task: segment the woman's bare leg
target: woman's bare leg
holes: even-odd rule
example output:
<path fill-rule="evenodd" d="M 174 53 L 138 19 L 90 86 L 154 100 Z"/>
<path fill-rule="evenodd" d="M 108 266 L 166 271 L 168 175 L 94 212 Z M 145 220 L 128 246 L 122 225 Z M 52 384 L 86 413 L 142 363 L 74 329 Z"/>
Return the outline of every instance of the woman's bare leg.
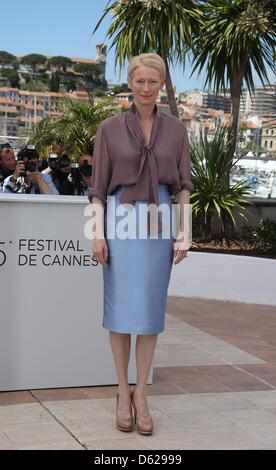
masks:
<path fill-rule="evenodd" d="M 155 335 L 138 335 L 136 342 L 136 354 L 137 376 L 137 380 L 134 394 L 135 396 L 135 402 L 137 410 L 137 414 L 141 416 L 145 416 L 149 414 L 147 402 L 147 383 L 149 374 L 153 359 L 157 341 L 158 334 Z"/>
<path fill-rule="evenodd" d="M 118 393 L 120 397 L 119 404 L 119 410 L 123 412 L 129 410 L 130 406 L 130 389 L 128 381 L 128 368 L 130 356 L 131 340 L 131 334 L 126 334 L 118 333 L 110 331 L 109 337 L 117 374 L 118 382 Z"/>

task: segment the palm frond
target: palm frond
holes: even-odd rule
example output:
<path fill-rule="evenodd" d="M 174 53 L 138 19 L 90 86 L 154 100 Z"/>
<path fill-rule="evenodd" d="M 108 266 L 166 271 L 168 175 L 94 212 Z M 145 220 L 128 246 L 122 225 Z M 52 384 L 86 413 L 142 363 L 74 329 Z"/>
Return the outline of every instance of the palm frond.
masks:
<path fill-rule="evenodd" d="M 228 160 L 229 147 L 232 143 L 227 140 L 227 128 L 222 126 L 217 129 L 211 141 L 201 137 L 199 143 L 191 143 L 192 180 L 194 187 L 194 191 L 191 195 L 192 210 L 196 217 L 204 217 L 205 224 L 208 219 L 210 224 L 216 214 L 223 230 L 223 213 L 227 213 L 235 226 L 235 220 L 233 216 L 233 208 L 237 209 L 245 216 L 246 206 L 251 203 L 249 199 L 251 195 L 249 186 L 246 181 L 241 181 L 229 187 L 224 184 L 224 176 L 243 155 L 233 161 Z"/>
<path fill-rule="evenodd" d="M 34 127 L 32 133 L 28 136 L 28 140 L 36 145 L 41 155 L 47 156 L 49 147 L 54 144 L 61 144 L 64 150 L 72 159 L 76 159 L 81 155 L 85 153 L 90 153 L 93 145 L 97 128 L 103 120 L 118 113 L 121 109 L 110 100 L 106 100 L 96 105 L 88 103 L 79 103 L 68 99 L 65 103 L 64 111 L 61 116 L 47 117 Z"/>
<path fill-rule="evenodd" d="M 250 91 L 254 90 L 253 69 L 263 84 L 269 83 L 267 69 L 275 70 L 275 15 L 276 5 L 274 0 L 259 0 L 258 2 L 249 0 L 209 0 L 205 2 L 200 2 L 204 19 L 200 33 L 194 38 L 194 53 L 192 74 L 197 70 L 199 74 L 206 66 L 206 76 L 204 87 L 212 85 L 216 92 L 225 91 L 232 88 L 235 77 L 242 64 L 246 62 L 244 81 Z"/>
<path fill-rule="evenodd" d="M 106 35 L 111 42 L 110 48 L 115 47 L 115 65 L 118 64 L 121 70 L 128 59 L 133 56 L 143 52 L 158 52 L 162 57 L 170 62 L 176 60 L 182 64 L 185 51 L 192 46 L 192 35 L 199 31 L 199 26 L 202 19 L 202 13 L 195 0 L 160 0 L 160 4 L 163 8 L 156 8 L 154 1 L 150 7 L 150 2 L 134 1 L 125 2 L 118 0 L 117 1 L 109 2 L 105 8 L 102 16 L 93 30 L 93 34 L 95 33 L 107 15 L 112 15 L 112 21 Z"/>

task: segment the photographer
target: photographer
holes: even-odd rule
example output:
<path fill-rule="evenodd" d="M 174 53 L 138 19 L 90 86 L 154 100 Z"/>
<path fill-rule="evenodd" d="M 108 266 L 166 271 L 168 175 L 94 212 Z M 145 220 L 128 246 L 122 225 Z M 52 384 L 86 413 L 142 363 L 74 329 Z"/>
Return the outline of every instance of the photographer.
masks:
<path fill-rule="evenodd" d="M 41 172 L 47 175 L 51 175 L 53 182 L 60 194 L 61 192 L 61 188 L 63 183 L 67 178 L 70 171 L 70 160 L 67 154 L 50 153 L 48 157 L 48 167 Z"/>
<path fill-rule="evenodd" d="M 49 173 L 51 174 L 51 169 L 49 165 L 49 154 L 54 153 L 52 154 L 56 154 L 56 158 L 58 159 L 61 157 L 62 151 L 62 146 L 60 145 L 52 145 L 49 153 L 47 158 L 45 158 L 45 157 L 39 160 L 38 170 L 42 173 L 46 174 Z"/>
<path fill-rule="evenodd" d="M 28 145 L 19 151 L 17 158 L 17 162 L 13 174 L 4 180 L 3 188 L 3 192 L 12 193 L 37 194 L 46 194 L 50 195 L 54 194 L 58 195 L 59 194 L 52 180 L 51 175 L 44 175 L 38 171 L 39 156 L 34 145 Z"/>
<path fill-rule="evenodd" d="M 14 171 L 16 166 L 16 161 L 14 153 L 12 148 L 10 144 L 8 143 L 1 143 L 0 146 L 0 192 L 2 192 L 2 189 L 5 178 L 13 174 Z"/>
<path fill-rule="evenodd" d="M 92 174 L 93 156 L 87 154 L 83 154 L 79 159 L 79 163 L 71 163 L 71 171 L 67 179 L 63 183 L 61 187 L 61 194 L 66 195 L 81 195 L 88 196 L 90 192 L 92 184 Z"/>

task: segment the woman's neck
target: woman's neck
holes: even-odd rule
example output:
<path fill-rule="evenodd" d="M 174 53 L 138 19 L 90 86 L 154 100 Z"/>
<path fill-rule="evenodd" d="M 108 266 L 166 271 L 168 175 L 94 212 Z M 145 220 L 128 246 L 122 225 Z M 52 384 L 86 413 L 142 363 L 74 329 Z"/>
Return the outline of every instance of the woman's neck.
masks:
<path fill-rule="evenodd" d="M 144 106 L 140 104 L 139 104 L 134 100 L 135 107 L 137 108 L 139 115 L 141 120 L 144 121 L 152 120 L 154 115 L 155 104 L 152 106 Z"/>

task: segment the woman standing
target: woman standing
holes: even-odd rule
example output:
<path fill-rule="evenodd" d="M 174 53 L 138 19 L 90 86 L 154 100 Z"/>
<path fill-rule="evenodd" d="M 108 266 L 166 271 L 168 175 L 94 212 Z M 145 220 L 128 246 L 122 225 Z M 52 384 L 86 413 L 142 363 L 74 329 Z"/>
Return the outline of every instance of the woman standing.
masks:
<path fill-rule="evenodd" d="M 128 68 L 128 86 L 133 91 L 134 101 L 129 111 L 105 120 L 98 129 L 96 137 L 90 200 L 97 215 L 93 246 L 93 254 L 103 266 L 104 286 L 104 313 L 103 326 L 110 331 L 110 341 L 118 378 L 118 388 L 116 414 L 116 427 L 122 431 L 131 431 L 135 420 L 137 431 L 142 434 L 152 434 L 153 422 L 147 405 L 147 383 L 156 345 L 158 333 L 163 332 L 168 287 L 173 261 L 177 264 L 187 256 L 188 244 L 183 232 L 187 233 L 189 218 L 183 215 L 189 203 L 190 191 L 194 190 L 191 182 L 188 137 L 186 128 L 180 120 L 159 112 L 156 105 L 157 94 L 163 88 L 166 71 L 164 61 L 155 53 L 146 53 L 132 58 Z M 137 334 L 136 348 L 137 379 L 135 389 L 131 391 L 128 381 L 128 369 L 132 334 Z M 176 195 L 180 208 L 180 228 L 176 237 L 171 230 L 173 215 L 171 195 Z M 122 226 L 123 220 L 118 213 L 122 214 L 129 208 L 128 228 L 131 235 L 126 238 Z M 169 210 L 162 211 L 162 217 L 153 210 L 162 206 Z M 140 209 L 146 206 L 149 210 L 143 216 Z M 113 228 L 115 219 L 116 234 L 109 229 L 111 224 Z M 142 226 L 143 236 L 139 233 Z"/>

